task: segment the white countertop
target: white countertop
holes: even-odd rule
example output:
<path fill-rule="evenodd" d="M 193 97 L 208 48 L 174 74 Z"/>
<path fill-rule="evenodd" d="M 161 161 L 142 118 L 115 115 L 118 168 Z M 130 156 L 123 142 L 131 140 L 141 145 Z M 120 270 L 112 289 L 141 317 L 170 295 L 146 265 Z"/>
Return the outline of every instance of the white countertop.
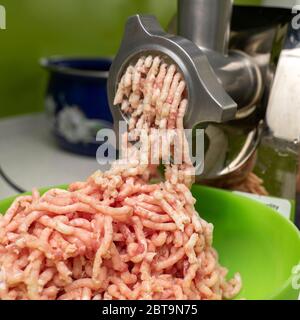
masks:
<path fill-rule="evenodd" d="M 59 148 L 56 144 L 51 134 L 46 117 L 43 113 L 38 113 L 29 115 L 0 119 L 0 165 L 2 169 L 9 178 L 11 180 L 20 187 L 26 190 L 30 190 L 34 187 L 54 186 L 80 180 L 84 180 L 92 173 L 99 168 L 95 158 L 82 156 L 67 152 Z M 0 199 L 16 194 L 17 192 L 13 189 L 0 177 Z"/>

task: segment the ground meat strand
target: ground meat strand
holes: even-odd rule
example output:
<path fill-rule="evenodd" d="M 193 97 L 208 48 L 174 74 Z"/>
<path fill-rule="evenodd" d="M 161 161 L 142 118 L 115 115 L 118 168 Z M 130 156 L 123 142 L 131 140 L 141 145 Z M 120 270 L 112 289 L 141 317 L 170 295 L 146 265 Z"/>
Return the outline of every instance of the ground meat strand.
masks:
<path fill-rule="evenodd" d="M 189 189 L 193 179 L 193 167 L 186 149 L 183 163 L 179 165 L 169 164 L 166 168 L 164 183 L 148 184 L 155 171 L 155 166 L 140 163 L 137 150 L 133 144 L 128 143 L 130 163 L 122 163 L 123 159 L 116 161 L 108 171 L 95 173 L 85 181 L 71 184 L 68 191 L 53 189 L 40 196 L 37 190 L 33 190 L 32 196 L 17 197 L 4 217 L 0 217 L 0 299 L 72 299 L 76 300 L 127 299 L 221 299 L 234 297 L 241 290 L 241 279 L 238 273 L 232 280 L 226 281 L 226 269 L 219 265 L 217 253 L 212 247 L 212 225 L 201 219 L 194 208 L 195 201 Z M 135 65 L 130 65 L 122 77 L 114 100 L 129 117 L 130 134 L 137 128 L 144 128 L 148 135 L 153 128 L 183 129 L 183 119 L 188 103 L 185 86 L 180 72 L 175 65 L 166 65 L 162 57 L 141 57 Z M 182 145 L 186 144 L 186 138 L 181 138 Z M 143 157 L 148 158 L 149 154 L 144 152 Z M 157 157 L 162 158 L 162 150 Z"/>

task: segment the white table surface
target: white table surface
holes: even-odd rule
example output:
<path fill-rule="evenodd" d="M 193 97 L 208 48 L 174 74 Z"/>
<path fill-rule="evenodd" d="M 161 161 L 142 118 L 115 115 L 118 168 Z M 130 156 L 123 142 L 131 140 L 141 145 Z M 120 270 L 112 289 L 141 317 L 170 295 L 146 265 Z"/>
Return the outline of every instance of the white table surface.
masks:
<path fill-rule="evenodd" d="M 38 113 L 29 115 L 0 119 L 0 166 L 8 177 L 16 184 L 26 190 L 30 190 L 34 187 L 55 186 L 53 185 L 65 184 L 73 181 L 84 180 L 92 173 L 99 168 L 95 158 L 82 156 L 70 153 L 59 148 L 56 144 L 51 134 L 46 117 L 43 113 Z M 0 199 L 16 194 L 16 191 L 9 186 L 0 175 Z"/>

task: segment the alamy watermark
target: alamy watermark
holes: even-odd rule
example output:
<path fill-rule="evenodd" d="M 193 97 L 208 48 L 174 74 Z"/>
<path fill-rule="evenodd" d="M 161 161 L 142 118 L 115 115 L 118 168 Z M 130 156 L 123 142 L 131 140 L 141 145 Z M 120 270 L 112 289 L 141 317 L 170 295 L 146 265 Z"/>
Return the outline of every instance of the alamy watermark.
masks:
<path fill-rule="evenodd" d="M 195 174 L 199 175 L 203 172 L 204 164 L 204 129 L 186 129 L 182 130 L 176 129 L 157 129 L 151 128 L 150 130 L 140 129 L 135 129 L 129 132 L 127 130 L 127 123 L 124 121 L 119 121 L 118 138 L 114 130 L 108 128 L 99 130 L 96 137 L 96 141 L 101 143 L 96 154 L 96 158 L 99 165 L 105 167 L 112 164 L 117 158 L 117 149 L 120 153 L 118 162 L 122 165 L 129 166 L 138 162 L 141 165 L 152 165 L 157 166 L 161 164 L 168 165 L 182 165 L 192 163 L 194 167 L 193 173 L 191 170 L 191 175 Z"/>
<path fill-rule="evenodd" d="M 292 272 L 292 288 L 298 291 L 299 293 L 298 301 L 299 299 L 300 301 L 300 262 L 299 264 L 293 267 Z"/>
<path fill-rule="evenodd" d="M 294 14 L 294 16 L 291 23 L 292 23 L 292 28 L 296 30 L 299 30 L 300 28 L 300 5 L 296 5 L 294 6 L 293 6 L 292 10 L 292 14 Z"/>
<path fill-rule="evenodd" d="M 0 30 L 5 30 L 6 28 L 6 10 L 4 6 L 2 5 L 0 5 Z"/>

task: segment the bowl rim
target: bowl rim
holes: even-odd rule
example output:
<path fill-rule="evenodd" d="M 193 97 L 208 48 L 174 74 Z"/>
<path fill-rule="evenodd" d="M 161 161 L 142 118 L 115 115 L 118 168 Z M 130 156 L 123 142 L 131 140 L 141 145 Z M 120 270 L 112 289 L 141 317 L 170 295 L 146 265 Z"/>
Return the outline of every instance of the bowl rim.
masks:
<path fill-rule="evenodd" d="M 299 247 L 300 245 L 300 231 L 297 227 L 291 220 L 286 218 L 270 207 L 264 205 L 264 204 L 257 201 L 256 200 L 244 197 L 243 200 L 248 203 L 255 202 L 257 205 L 266 207 L 267 211 L 270 214 L 276 215 L 282 222 L 288 225 L 289 225 L 290 230 L 295 233 L 298 237 Z M 280 295 L 284 292 L 290 288 L 291 288 L 294 275 L 293 276 L 292 271 L 290 275 L 283 283 L 282 281 L 282 285 L 268 296 L 263 298 L 265 300 L 276 300 L 280 299 Z M 235 198 L 239 198 L 243 196 L 227 190 L 196 184 L 192 185 L 192 189 L 205 190 L 210 190 L 215 191 L 221 193 L 227 194 L 229 193 L 231 197 Z M 300 298 L 300 290 L 294 289 L 292 290 L 298 291 L 298 294 Z M 300 264 L 300 260 L 299 259 L 298 264 Z"/>
<path fill-rule="evenodd" d="M 73 61 L 77 60 L 88 61 L 101 61 L 105 62 L 112 63 L 113 58 L 111 57 L 84 56 L 69 56 L 55 55 L 53 56 L 40 58 L 39 61 L 40 66 L 49 71 L 66 75 L 94 78 L 99 79 L 103 79 L 103 78 L 107 79 L 110 71 L 103 71 L 83 70 L 65 66 L 54 64 L 63 61 Z"/>

